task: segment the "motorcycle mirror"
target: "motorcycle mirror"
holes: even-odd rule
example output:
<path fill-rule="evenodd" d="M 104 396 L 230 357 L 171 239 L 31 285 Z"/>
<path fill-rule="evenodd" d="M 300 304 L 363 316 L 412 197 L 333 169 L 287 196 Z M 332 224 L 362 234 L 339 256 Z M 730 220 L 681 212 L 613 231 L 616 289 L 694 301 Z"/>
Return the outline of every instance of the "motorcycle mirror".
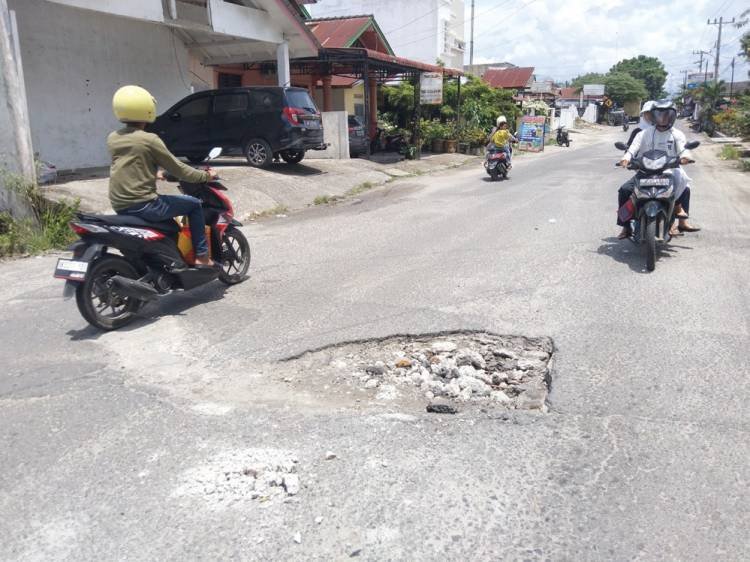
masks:
<path fill-rule="evenodd" d="M 688 149 L 692 149 L 696 148 L 700 145 L 700 141 L 693 141 L 686 143 L 685 148 Z"/>
<path fill-rule="evenodd" d="M 625 143 L 621 142 L 616 142 L 614 145 L 617 149 L 625 151 L 626 149 L 627 151 L 627 146 Z"/>
<path fill-rule="evenodd" d="M 208 159 L 208 160 L 212 160 L 218 158 L 222 153 L 223 149 L 220 147 L 215 147 L 209 152 Z"/>

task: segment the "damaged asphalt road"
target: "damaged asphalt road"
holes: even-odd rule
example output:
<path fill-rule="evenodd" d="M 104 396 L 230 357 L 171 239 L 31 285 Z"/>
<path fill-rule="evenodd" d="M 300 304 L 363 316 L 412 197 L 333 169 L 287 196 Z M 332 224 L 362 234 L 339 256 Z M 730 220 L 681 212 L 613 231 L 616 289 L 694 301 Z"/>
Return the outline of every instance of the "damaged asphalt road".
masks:
<path fill-rule="evenodd" d="M 209 286 L 147 306 L 140 321 L 122 332 L 100 334 L 87 327 L 72 303 L 61 301 L 61 284 L 51 278 L 55 257 L 14 261 L 0 266 L 0 362 L 0 487 L 0 560 L 61 559 L 433 560 L 503 559 L 556 560 L 678 560 L 741 559 L 747 550 L 750 425 L 747 420 L 749 221 L 750 202 L 734 177 L 714 166 L 700 163 L 694 169 L 693 217 L 705 230 L 676 240 L 647 275 L 640 252 L 615 238 L 614 192 L 627 176 L 611 167 L 618 154 L 610 145 L 623 135 L 612 133 L 598 144 L 535 158 L 518 157 L 509 182 L 489 183 L 480 167 L 393 183 L 356 200 L 245 228 L 253 251 L 252 278 L 236 287 Z M 310 385 L 301 374 L 289 378 L 277 361 L 341 343 L 385 337 L 475 330 L 510 336 L 552 339 L 555 349 L 547 413 L 456 403 L 457 415 L 426 413 L 427 396 L 378 400 L 375 389 L 333 388 L 310 367 Z"/>

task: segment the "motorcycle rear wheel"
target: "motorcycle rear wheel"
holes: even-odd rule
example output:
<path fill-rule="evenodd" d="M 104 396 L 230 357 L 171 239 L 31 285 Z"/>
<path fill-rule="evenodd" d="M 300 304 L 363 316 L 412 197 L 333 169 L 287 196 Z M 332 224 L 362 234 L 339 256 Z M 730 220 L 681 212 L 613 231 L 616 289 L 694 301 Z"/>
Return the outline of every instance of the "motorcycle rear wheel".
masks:
<path fill-rule="evenodd" d="M 88 323 L 102 330 L 108 331 L 120 328 L 132 321 L 142 302 L 130 297 L 122 297 L 113 293 L 106 283 L 108 279 L 116 275 L 135 279 L 139 277 L 134 267 L 123 258 L 116 256 L 107 256 L 94 263 L 83 282 L 78 284 L 76 288 L 76 302 L 80 313 Z M 108 310 L 112 310 L 111 314 L 104 314 Z"/>
<path fill-rule="evenodd" d="M 497 169 L 497 167 L 496 167 L 489 170 L 490 178 L 491 176 L 491 181 L 497 181 L 499 177 L 499 173 Z"/>
<path fill-rule="evenodd" d="M 251 262 L 251 252 L 249 243 L 243 233 L 239 230 L 233 227 L 229 227 L 225 233 L 222 242 L 222 268 L 218 279 L 229 286 L 244 281 Z"/>
<path fill-rule="evenodd" d="M 646 258 L 646 267 L 648 271 L 654 271 L 656 258 L 656 219 L 652 219 L 647 222 L 645 232 Z"/>

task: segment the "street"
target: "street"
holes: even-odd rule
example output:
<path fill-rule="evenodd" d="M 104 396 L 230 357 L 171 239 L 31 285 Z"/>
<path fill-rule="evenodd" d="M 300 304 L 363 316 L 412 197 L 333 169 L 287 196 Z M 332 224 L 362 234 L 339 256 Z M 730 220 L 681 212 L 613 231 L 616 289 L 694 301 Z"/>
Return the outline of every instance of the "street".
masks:
<path fill-rule="evenodd" d="M 148 305 L 139 321 L 119 332 L 101 333 L 88 326 L 52 276 L 56 255 L 1 263 L 0 388 L 0 559 L 7 560 L 438 560 L 739 560 L 748 556 L 750 423 L 747 418 L 750 328 L 750 190 L 740 174 L 721 167 L 710 142 L 695 150 L 692 220 L 704 230 L 676 238 L 658 258 L 655 272 L 647 273 L 641 249 L 616 238 L 616 190 L 629 174 L 612 166 L 620 154 L 612 145 L 628 135 L 615 128 L 600 133 L 595 143 L 538 156 L 517 155 L 509 181 L 490 183 L 480 164 L 397 181 L 346 201 L 245 227 L 254 257 L 247 282 L 228 288 L 216 283 Z M 427 398 L 380 399 L 364 388 L 349 395 L 316 376 L 314 362 L 291 380 L 281 360 L 340 343 L 387 337 L 464 331 L 551 338 L 555 347 L 547 413 L 456 403 L 457 415 L 426 413 Z M 233 502 L 192 486 L 194 476 L 263 454 L 293 460 L 300 484 L 299 493 Z"/>

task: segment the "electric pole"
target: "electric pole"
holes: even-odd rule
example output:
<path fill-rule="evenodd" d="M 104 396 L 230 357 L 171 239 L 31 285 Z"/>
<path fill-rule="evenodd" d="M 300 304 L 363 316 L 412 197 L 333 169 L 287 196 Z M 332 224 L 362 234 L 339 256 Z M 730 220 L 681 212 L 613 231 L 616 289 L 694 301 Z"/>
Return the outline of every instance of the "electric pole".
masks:
<path fill-rule="evenodd" d="M 732 99 L 733 91 L 734 74 L 735 64 L 735 58 L 733 57 L 731 65 L 732 70 L 731 73 L 731 78 L 729 94 L 730 104 Z"/>
<path fill-rule="evenodd" d="M 682 73 L 684 77 L 683 84 L 683 90 L 686 90 L 687 88 L 687 76 L 689 71 L 687 70 L 681 70 L 681 75 Z"/>
<path fill-rule="evenodd" d="M 706 55 L 710 54 L 710 51 L 702 51 L 704 50 L 695 51 L 694 49 L 693 54 L 696 55 L 696 54 L 700 55 L 700 61 L 698 62 L 699 66 L 699 72 L 700 74 L 703 70 L 703 65 L 704 55 Z M 704 84 L 706 80 L 706 77 L 704 74 Z"/>
<path fill-rule="evenodd" d="M 470 68 L 473 64 L 474 48 L 474 30 L 475 8 L 475 0 L 471 0 L 471 19 L 470 30 L 471 28 L 470 35 L 470 57 L 469 64 Z"/>
<path fill-rule="evenodd" d="M 716 45 L 715 67 L 714 83 L 718 85 L 719 77 L 720 51 L 721 46 L 721 42 L 722 28 L 724 23 L 734 24 L 735 20 L 733 17 L 731 22 L 723 22 L 723 17 L 720 17 L 718 21 L 715 18 L 713 22 L 707 20 L 708 25 L 718 25 L 718 35 Z"/>

